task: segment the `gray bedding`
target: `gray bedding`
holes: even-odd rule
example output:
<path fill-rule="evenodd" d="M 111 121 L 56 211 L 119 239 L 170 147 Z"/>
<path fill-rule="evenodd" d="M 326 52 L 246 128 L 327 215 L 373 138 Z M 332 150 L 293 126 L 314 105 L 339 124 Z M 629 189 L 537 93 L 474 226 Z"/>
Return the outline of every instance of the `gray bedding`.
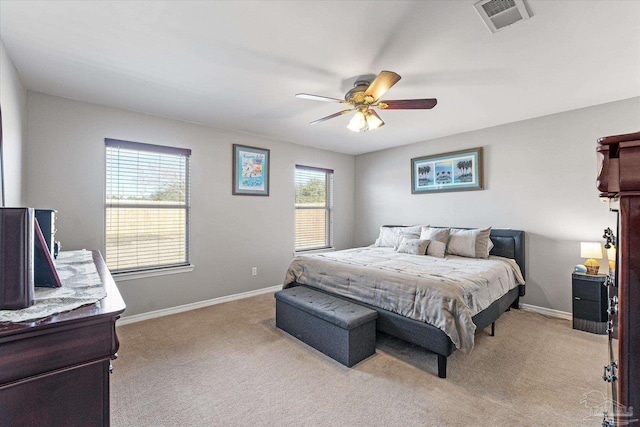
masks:
<path fill-rule="evenodd" d="M 286 274 L 284 289 L 289 288 L 295 282 L 366 303 L 417 320 L 429 323 L 445 332 L 457 348 L 466 353 L 473 349 L 475 328 L 472 317 L 519 284 L 524 284 L 524 280 L 515 261 L 506 258 L 491 256 L 487 259 L 481 259 L 452 256 L 441 258 L 396 253 L 393 248 L 377 247 L 366 247 L 333 252 L 298 256 L 291 263 Z"/>

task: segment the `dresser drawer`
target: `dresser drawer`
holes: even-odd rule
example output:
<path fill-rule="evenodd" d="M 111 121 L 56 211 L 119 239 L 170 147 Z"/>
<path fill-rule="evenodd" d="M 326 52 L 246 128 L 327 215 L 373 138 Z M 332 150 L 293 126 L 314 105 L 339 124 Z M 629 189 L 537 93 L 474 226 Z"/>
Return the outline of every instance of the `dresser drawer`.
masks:
<path fill-rule="evenodd" d="M 2 342 L 0 346 L 0 388 L 7 383 L 52 371 L 102 359 L 108 361 L 116 349 L 113 344 L 118 341 L 115 336 L 115 325 L 113 320 L 106 318 L 98 322 L 78 324 L 58 327 L 47 330 L 13 336 L 11 341 Z"/>
<path fill-rule="evenodd" d="M 109 426 L 109 361 L 98 361 L 73 368 L 43 375 L 36 381 L 20 381 L 5 387 L 0 387 L 0 425 L 16 427 L 53 426 L 76 427 L 97 426 Z"/>
<path fill-rule="evenodd" d="M 602 281 L 584 280 L 574 278 L 572 282 L 572 288 L 573 296 L 584 300 L 599 301 L 603 301 L 607 299 L 607 288 L 604 286 Z"/>
<path fill-rule="evenodd" d="M 573 317 L 576 318 L 598 322 L 607 322 L 607 315 L 606 311 L 600 302 L 588 300 L 580 299 L 574 296 L 573 303 Z"/>

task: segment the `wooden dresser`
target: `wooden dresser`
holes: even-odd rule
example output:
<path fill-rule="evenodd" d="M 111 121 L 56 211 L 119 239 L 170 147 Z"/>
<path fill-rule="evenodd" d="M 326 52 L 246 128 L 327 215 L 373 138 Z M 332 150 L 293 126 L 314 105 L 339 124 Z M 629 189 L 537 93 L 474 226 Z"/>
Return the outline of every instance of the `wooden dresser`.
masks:
<path fill-rule="evenodd" d="M 598 139 L 597 151 L 599 170 L 596 184 L 601 197 L 610 198 L 610 208 L 618 213 L 616 278 L 611 283 L 617 290 L 609 301 L 610 326 L 609 330 L 610 346 L 617 337 L 617 361 L 615 351 L 611 347 L 609 364 L 605 366 L 603 379 L 611 384 L 614 404 L 608 413 L 614 417 L 609 421 L 606 416 L 603 425 L 640 425 L 640 403 L 640 132 L 630 134 L 616 135 Z"/>
<path fill-rule="evenodd" d="M 93 259 L 108 296 L 91 305 L 28 323 L 0 323 L 0 426 L 108 426 L 110 422 L 109 389 L 110 361 L 115 358 L 119 344 L 115 329 L 115 323 L 125 309 L 125 304 L 99 252 L 93 251 Z"/>

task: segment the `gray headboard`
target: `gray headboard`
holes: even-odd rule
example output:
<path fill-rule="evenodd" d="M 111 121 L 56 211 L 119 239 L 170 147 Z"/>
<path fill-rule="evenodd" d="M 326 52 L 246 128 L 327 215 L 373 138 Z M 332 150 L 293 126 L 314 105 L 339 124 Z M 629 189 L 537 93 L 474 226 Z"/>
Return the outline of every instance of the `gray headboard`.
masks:
<path fill-rule="evenodd" d="M 493 249 L 491 250 L 490 255 L 501 256 L 507 258 L 514 259 L 519 266 L 526 281 L 525 260 L 525 232 L 520 230 L 504 229 L 491 229 L 490 237 L 494 245 Z M 384 227 L 401 227 L 398 225 L 384 225 Z M 468 229 L 469 228 L 457 227 L 451 227 L 456 228 Z M 436 228 L 444 228 L 442 227 L 433 227 Z"/>

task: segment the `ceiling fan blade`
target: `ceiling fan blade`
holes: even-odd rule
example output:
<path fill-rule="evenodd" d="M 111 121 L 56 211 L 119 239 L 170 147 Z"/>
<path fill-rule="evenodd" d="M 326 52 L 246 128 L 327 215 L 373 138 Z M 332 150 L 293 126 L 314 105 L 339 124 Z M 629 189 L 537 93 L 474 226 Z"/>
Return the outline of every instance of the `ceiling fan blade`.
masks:
<path fill-rule="evenodd" d="M 394 72 L 388 71 L 381 71 L 374 81 L 370 85 L 365 92 L 363 96 L 372 96 L 374 102 L 382 96 L 394 85 L 401 79 L 401 76 Z"/>
<path fill-rule="evenodd" d="M 312 125 L 323 122 L 336 117 L 355 111 L 355 109 L 347 109 L 322 118 L 311 122 L 308 124 Z"/>
<path fill-rule="evenodd" d="M 380 101 L 375 107 L 382 109 L 390 109 L 388 110 L 397 109 L 430 109 L 434 107 L 437 103 L 437 99 L 413 99 L 409 100 L 390 100 Z"/>
<path fill-rule="evenodd" d="M 295 96 L 299 98 L 312 100 L 319 101 L 337 103 L 346 103 L 344 100 L 333 98 L 315 95 L 303 93 L 299 93 L 295 95 Z"/>

